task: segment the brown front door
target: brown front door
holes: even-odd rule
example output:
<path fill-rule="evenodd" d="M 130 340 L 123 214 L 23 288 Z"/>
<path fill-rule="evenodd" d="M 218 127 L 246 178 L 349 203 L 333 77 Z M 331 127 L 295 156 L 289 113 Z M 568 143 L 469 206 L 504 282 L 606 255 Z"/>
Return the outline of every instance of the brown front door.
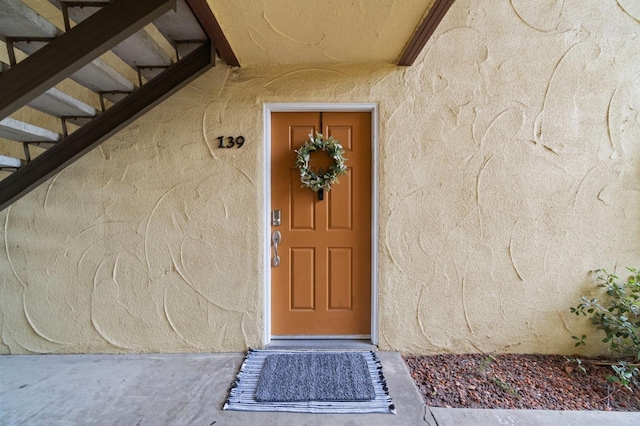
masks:
<path fill-rule="evenodd" d="M 338 113 L 334 112 L 272 113 L 271 152 L 271 210 L 281 210 L 281 226 L 271 226 L 271 232 L 280 231 L 282 238 L 277 250 L 282 260 L 278 267 L 271 266 L 272 296 L 272 335 L 361 335 L 370 333 L 371 285 L 371 114 L 367 112 Z M 344 146 L 348 173 L 339 177 L 339 182 L 319 201 L 317 193 L 308 188 L 301 188 L 299 172 L 295 165 L 296 151 L 314 133 L 321 129 L 325 136 L 332 136 Z M 324 152 L 312 153 L 310 168 L 327 170 L 333 160 Z"/>

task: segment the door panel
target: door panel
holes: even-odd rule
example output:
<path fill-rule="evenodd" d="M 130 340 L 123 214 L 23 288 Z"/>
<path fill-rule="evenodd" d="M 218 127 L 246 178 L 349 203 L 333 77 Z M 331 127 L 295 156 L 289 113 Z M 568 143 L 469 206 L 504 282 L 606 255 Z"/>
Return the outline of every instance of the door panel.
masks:
<path fill-rule="evenodd" d="M 290 310 L 315 310 L 315 253 L 314 248 L 290 248 L 291 279 L 290 292 L 291 297 L 290 306 Z"/>
<path fill-rule="evenodd" d="M 283 237 L 278 249 L 281 259 L 280 266 L 271 268 L 272 281 L 272 335 L 334 335 L 369 334 L 371 329 L 370 318 L 371 292 L 371 113 L 272 113 L 272 174 L 271 178 L 272 210 L 282 210 L 282 225 L 272 227 L 272 231 L 279 230 Z M 325 136 L 332 136 L 344 146 L 348 168 L 347 175 L 343 175 L 321 201 L 310 188 L 301 188 L 299 172 L 295 166 L 296 150 L 314 133 L 321 129 Z M 317 152 L 312 155 L 310 167 L 325 169 L 333 163 L 325 152 Z"/>
<path fill-rule="evenodd" d="M 352 183 L 353 170 L 348 167 L 347 174 L 340 177 L 340 183 L 332 187 L 331 192 L 331 196 L 328 200 L 329 216 L 328 230 L 352 230 L 352 205 L 351 201 L 353 197 Z"/>
<path fill-rule="evenodd" d="M 329 248 L 329 256 L 328 260 L 329 272 L 329 299 L 328 310 L 350 310 L 353 308 L 352 301 L 353 284 L 352 277 L 352 249 L 348 247 L 346 248 Z"/>
<path fill-rule="evenodd" d="M 291 230 L 315 230 L 315 209 L 314 205 L 315 193 L 305 188 L 301 188 L 300 181 L 300 174 L 297 168 L 290 169 L 289 178 L 290 192 L 289 209 L 291 221 Z"/>

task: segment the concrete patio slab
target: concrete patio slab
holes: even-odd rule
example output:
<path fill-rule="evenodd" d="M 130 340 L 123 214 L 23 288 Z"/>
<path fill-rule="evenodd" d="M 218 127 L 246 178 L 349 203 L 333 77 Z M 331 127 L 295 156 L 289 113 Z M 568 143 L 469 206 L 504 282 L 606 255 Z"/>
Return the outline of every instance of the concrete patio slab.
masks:
<path fill-rule="evenodd" d="M 87 425 L 301 425 L 419 425 L 424 423 L 425 407 L 398 353 L 378 352 L 379 357 L 398 414 L 336 415 L 321 415 L 286 413 L 254 413 L 222 410 L 229 386 L 233 382 L 244 358 L 244 354 L 108 355 L 64 355 L 0 356 L 0 425 Z"/>

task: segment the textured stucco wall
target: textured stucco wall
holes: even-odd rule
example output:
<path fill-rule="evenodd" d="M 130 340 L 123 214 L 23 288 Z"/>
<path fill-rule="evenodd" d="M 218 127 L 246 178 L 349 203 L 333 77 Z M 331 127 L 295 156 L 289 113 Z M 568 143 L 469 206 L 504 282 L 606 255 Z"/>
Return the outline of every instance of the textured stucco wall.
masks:
<path fill-rule="evenodd" d="M 414 67 L 329 65 L 318 67 L 245 67 L 236 71 L 217 67 L 2 213 L 2 257 L 0 261 L 1 353 L 234 351 L 260 345 L 263 325 L 262 208 L 263 167 L 262 106 L 265 102 L 378 102 L 380 110 L 380 264 L 380 348 L 417 353 L 494 351 L 572 353 L 570 335 L 584 330 L 567 309 L 592 282 L 589 269 L 640 264 L 640 4 L 634 0 L 545 1 L 505 0 L 457 0 Z M 248 141 L 241 150 L 217 150 L 218 135 L 241 135 Z"/>

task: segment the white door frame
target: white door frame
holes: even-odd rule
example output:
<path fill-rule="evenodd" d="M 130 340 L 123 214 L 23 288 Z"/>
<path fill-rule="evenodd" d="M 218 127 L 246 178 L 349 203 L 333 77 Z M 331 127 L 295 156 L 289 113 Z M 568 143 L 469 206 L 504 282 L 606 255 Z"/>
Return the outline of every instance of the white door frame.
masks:
<path fill-rule="evenodd" d="M 371 328 L 370 339 L 374 345 L 378 345 L 378 224 L 379 218 L 378 199 L 378 104 L 371 103 L 264 103 L 263 108 L 264 131 L 263 142 L 264 174 L 263 178 L 264 186 L 263 190 L 264 198 L 263 210 L 264 254 L 264 317 L 263 346 L 268 345 L 271 341 L 271 234 L 270 211 L 271 203 L 271 112 L 371 112 L 372 174 L 371 178 L 372 188 L 372 201 L 371 210 L 372 214 L 371 233 Z"/>

